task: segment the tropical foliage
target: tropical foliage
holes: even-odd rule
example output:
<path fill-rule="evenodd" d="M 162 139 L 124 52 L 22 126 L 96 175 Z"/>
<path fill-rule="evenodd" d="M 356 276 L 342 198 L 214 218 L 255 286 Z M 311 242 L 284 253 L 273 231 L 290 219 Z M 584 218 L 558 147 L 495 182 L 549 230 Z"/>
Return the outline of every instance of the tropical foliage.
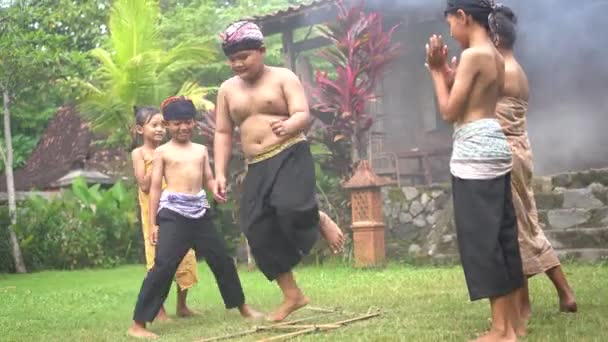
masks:
<path fill-rule="evenodd" d="M 376 98 L 375 89 L 378 80 L 387 65 L 397 57 L 400 45 L 391 41 L 392 35 L 397 25 L 385 30 L 382 15 L 376 12 L 367 13 L 363 11 L 363 2 L 356 6 L 349 8 L 342 1 L 338 1 L 339 14 L 335 22 L 320 28 L 321 34 L 333 42 L 332 46 L 321 51 L 319 55 L 334 67 L 335 78 L 326 71 L 317 70 L 315 78 L 316 83 L 312 90 L 315 109 L 320 120 L 327 125 L 325 139 L 329 147 L 333 146 L 337 149 L 344 144 L 349 146 L 351 154 L 351 165 L 366 155 L 366 134 L 373 123 L 373 118 L 366 110 L 367 104 Z"/>
<path fill-rule="evenodd" d="M 215 57 L 190 69 L 193 78 L 203 85 L 218 85 L 233 75 L 225 62 L 225 57 L 221 49 L 219 34 L 231 23 L 239 19 L 271 13 L 277 10 L 284 9 L 290 5 L 305 2 L 301 0 L 232 0 L 228 1 L 220 0 L 194 0 L 190 1 L 179 1 L 182 5 L 175 5 L 164 13 L 165 19 L 161 25 L 162 36 L 168 48 L 173 47 L 197 37 L 210 37 L 209 46 L 213 51 Z M 266 63 L 270 65 L 282 65 L 283 59 L 280 49 L 281 44 L 279 35 L 266 37 L 267 52 Z"/>
<path fill-rule="evenodd" d="M 194 39 L 182 42 L 171 49 L 164 50 L 160 32 L 160 8 L 157 0 L 115 0 L 110 11 L 109 29 L 111 34 L 107 48 L 95 48 L 90 54 L 100 64 L 90 82 L 82 82 L 89 92 L 81 106 L 81 111 L 91 123 L 93 129 L 109 134 L 109 143 L 128 144 L 131 136 L 129 132 L 134 124 L 132 107 L 138 105 L 149 105 L 158 106 L 164 98 L 179 93 L 185 95 L 195 95 L 197 99 L 202 100 L 206 90 L 197 86 L 195 82 L 188 80 L 184 83 L 184 76 L 192 66 L 205 63 L 213 59 L 213 53 L 208 47 L 210 38 Z"/>
<path fill-rule="evenodd" d="M 220 48 L 218 33 L 234 20 L 270 13 L 305 0 L 112 0 L 42 0 L 38 1 L 14 0 L 9 7 L 0 7 L 0 89 L 7 93 L 9 101 L 0 99 L 13 122 L 13 167 L 20 167 L 24 164 L 57 107 L 66 103 L 76 103 L 92 128 L 110 144 L 127 146 L 131 139 L 134 105 L 157 105 L 167 96 L 184 93 L 194 98 L 203 115 L 198 139 L 212 147 L 216 116 L 211 101 L 218 85 L 232 75 Z M 141 234 L 136 225 L 137 211 L 134 191 L 119 185 L 109 190 L 77 184 L 54 199 L 31 198 L 21 203 L 14 224 L 0 225 L 0 270 L 15 270 L 15 263 L 8 259 L 11 229 L 22 247 L 25 262 L 31 269 L 106 266 L 138 260 Z M 340 177 L 345 174 L 332 165 L 341 163 L 351 166 L 351 141 L 357 142 L 368 122 L 362 103 L 374 99 L 367 90 L 393 52 L 380 41 L 381 18 L 373 18 L 366 14 L 359 21 L 360 7 L 354 12 L 342 6 L 340 27 L 329 26 L 323 33 L 336 38 L 338 53 L 323 52 L 321 64 L 313 61 L 313 65 L 335 67 L 320 84 L 315 108 L 328 130 L 310 131 L 311 145 L 316 164 L 317 184 L 321 208 L 343 225 L 348 225 L 348 204 L 340 186 Z M 238 130 L 234 136 L 232 169 L 233 202 L 219 208 L 219 224 L 232 244 L 241 238 L 234 214 L 238 212 L 238 188 L 245 169 Z M 282 65 L 280 35 L 266 38 L 268 65 Z M 386 61 L 363 62 L 364 56 L 384 55 Z M 330 94 L 336 88 L 351 97 L 350 102 Z M 9 216 L 0 208 L 0 221 L 9 222 Z M 296 41 L 311 32 L 295 31 Z M 348 84 L 364 90 L 344 92 Z M 346 27 L 355 36 L 344 38 Z M 349 71 L 340 76 L 337 65 Z M 342 101 L 342 105 L 332 107 L 331 102 Z M 344 58 L 342 64 L 337 63 L 341 53 Z M 321 87 L 330 90 L 321 96 Z M 350 44 L 351 51 L 339 44 Z"/>
<path fill-rule="evenodd" d="M 16 222 L 16 206 L 13 173 L 15 162 L 23 163 L 25 158 L 19 158 L 26 154 L 36 144 L 36 137 L 17 134 L 15 142 L 23 142 L 16 151 L 21 153 L 15 159 L 13 145 L 13 129 L 11 123 L 14 113 L 27 113 L 29 108 L 34 109 L 42 107 L 38 101 L 52 99 L 62 93 L 61 80 L 68 79 L 70 75 L 79 73 L 86 69 L 86 62 L 78 53 L 78 49 L 92 41 L 84 32 L 76 34 L 75 29 L 89 27 L 87 23 L 74 19 L 72 11 L 64 14 L 73 26 L 63 27 L 57 17 L 58 12 L 54 7 L 65 2 L 64 0 L 45 0 L 33 2 L 21 0 L 12 2 L 10 7 L 0 7 L 0 89 L 3 113 L 3 127 L 4 143 L 0 145 L 0 155 L 6 179 L 10 223 L 8 230 L 16 272 L 25 272 L 26 270 L 13 228 Z M 48 118 L 41 114 L 42 120 L 31 114 L 23 120 L 28 125 L 32 124 L 28 119 L 37 122 L 46 122 Z M 95 22 L 98 17 L 93 14 L 91 22 Z M 85 10 L 80 16 L 85 16 Z"/>
<path fill-rule="evenodd" d="M 0 70 L 0 77 L 5 87 L 10 88 L 10 110 L 14 152 L 13 168 L 18 168 L 24 165 L 50 119 L 55 114 L 57 107 L 77 99 L 81 94 L 81 89 L 72 82 L 74 78 L 85 77 L 92 72 L 92 63 L 82 54 L 102 43 L 107 35 L 108 0 L 81 0 L 76 7 L 73 0 L 39 0 L 34 2 L 17 0 L 11 2 L 13 6 L 0 8 Z M 0 171 L 4 171 L 4 163 L 0 163 Z M 4 102 L 0 96 L 0 103 Z"/>
<path fill-rule="evenodd" d="M 140 260 L 142 248 L 141 239 L 141 231 L 138 224 L 138 217 L 136 195 L 134 188 L 127 188 L 121 182 L 108 189 L 101 189 L 99 185 L 89 186 L 81 179 L 77 179 L 70 188 L 50 199 L 35 196 L 27 199 L 20 205 L 17 223 L 14 228 L 23 252 L 24 259 L 29 270 L 50 269 L 71 269 L 87 267 L 107 267 L 128 262 L 136 262 Z M 6 257 L 0 253 L 0 272 L 9 267 L 1 258 Z M 0 211 L 1 225 L 5 227 L 7 216 Z"/>

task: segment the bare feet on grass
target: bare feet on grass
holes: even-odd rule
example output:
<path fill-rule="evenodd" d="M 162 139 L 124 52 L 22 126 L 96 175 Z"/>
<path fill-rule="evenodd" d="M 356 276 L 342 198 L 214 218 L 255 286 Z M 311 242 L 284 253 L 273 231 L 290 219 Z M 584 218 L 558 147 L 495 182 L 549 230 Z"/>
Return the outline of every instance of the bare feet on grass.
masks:
<path fill-rule="evenodd" d="M 527 336 L 528 334 L 528 326 L 527 328 L 528 323 L 527 321 L 523 321 L 516 329 L 515 327 L 515 333 L 518 338 L 522 338 Z M 490 334 L 491 330 L 492 329 L 489 329 L 482 333 L 478 333 L 476 336 L 479 338 L 484 336 Z"/>
<path fill-rule="evenodd" d="M 474 340 L 472 342 L 517 342 L 517 337 L 514 331 L 512 330 L 508 332 L 491 329 L 490 331 Z"/>
<path fill-rule="evenodd" d="M 516 336 L 519 338 L 522 338 L 527 336 L 528 335 L 528 331 L 527 324 L 524 324 L 519 327 L 515 329 Z"/>
<path fill-rule="evenodd" d="M 286 318 L 292 313 L 301 308 L 305 307 L 309 301 L 307 297 L 300 292 L 299 295 L 287 297 L 284 298 L 283 302 L 276 311 L 273 312 L 267 319 L 272 322 L 281 322 Z"/>
<path fill-rule="evenodd" d="M 246 304 L 243 304 L 243 305 L 239 307 L 239 311 L 242 317 L 255 320 L 259 319 L 263 319 L 265 317 L 263 313 L 260 312 L 255 310 L 250 306 Z"/>
<path fill-rule="evenodd" d="M 165 323 L 172 321 L 169 318 L 163 305 L 159 311 L 154 321 L 156 322 Z"/>
<path fill-rule="evenodd" d="M 560 312 L 572 313 L 576 313 L 578 309 L 577 306 L 573 291 L 570 288 L 569 292 L 563 293 L 565 294 L 560 295 L 559 308 L 560 306 Z"/>
<path fill-rule="evenodd" d="M 155 334 L 146 329 L 145 324 L 141 324 L 133 321 L 133 325 L 127 331 L 128 335 L 136 338 L 147 339 L 155 339 L 159 336 Z"/>
<path fill-rule="evenodd" d="M 558 293 L 559 299 L 559 308 L 561 312 L 574 313 L 578 310 L 574 292 L 567 281 L 566 276 L 561 266 L 557 266 L 552 268 L 545 272 L 554 285 Z"/>
<path fill-rule="evenodd" d="M 328 215 L 321 211 L 319 212 L 320 218 L 320 230 L 322 235 L 328 243 L 333 253 L 336 254 L 343 251 L 345 240 L 344 235 L 342 231 L 338 226 Z"/>
<path fill-rule="evenodd" d="M 190 308 L 185 305 L 184 305 L 177 308 L 176 313 L 178 317 L 185 318 L 191 317 L 199 315 L 199 313 L 190 309 Z"/>

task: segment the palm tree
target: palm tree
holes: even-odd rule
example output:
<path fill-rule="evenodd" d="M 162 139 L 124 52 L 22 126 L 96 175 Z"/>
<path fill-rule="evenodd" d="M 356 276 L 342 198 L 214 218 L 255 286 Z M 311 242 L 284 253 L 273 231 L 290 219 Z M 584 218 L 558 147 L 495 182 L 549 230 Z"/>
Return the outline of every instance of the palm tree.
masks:
<path fill-rule="evenodd" d="M 207 90 L 194 82 L 184 82 L 189 68 L 202 63 L 215 62 L 214 52 L 209 47 L 211 40 L 199 39 L 181 43 L 169 50 L 164 50 L 159 30 L 161 15 L 158 0 L 116 0 L 112 5 L 109 22 L 110 38 L 107 48 L 96 48 L 89 53 L 100 64 L 90 82 L 82 82 L 88 92 L 80 106 L 80 111 L 91 124 L 92 130 L 108 134 L 108 143 L 116 143 L 125 146 L 131 138 L 129 133 L 134 123 L 132 109 L 134 105 L 149 105 L 158 106 L 164 98 L 177 94 L 192 96 L 199 107 L 207 107 L 210 102 L 203 100 Z"/>

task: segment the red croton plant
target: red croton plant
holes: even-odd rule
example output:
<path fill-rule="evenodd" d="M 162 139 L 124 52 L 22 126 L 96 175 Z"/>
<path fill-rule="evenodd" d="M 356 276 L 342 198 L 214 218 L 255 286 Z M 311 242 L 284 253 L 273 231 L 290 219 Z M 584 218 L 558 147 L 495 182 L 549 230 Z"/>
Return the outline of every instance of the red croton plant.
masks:
<path fill-rule="evenodd" d="M 365 156 L 367 145 L 367 134 L 373 123 L 373 116 L 366 111 L 366 105 L 376 98 L 375 89 L 378 80 L 387 65 L 398 56 L 400 45 L 391 41 L 392 35 L 398 25 L 385 29 L 382 15 L 377 12 L 364 13 L 364 1 L 353 7 L 346 7 L 342 0 L 337 0 L 339 14 L 335 22 L 320 28 L 322 35 L 332 41 L 333 45 L 318 54 L 335 68 L 335 79 L 326 72 L 317 69 L 315 77 L 315 84 L 312 88 L 313 105 L 317 118 L 325 124 L 327 129 L 325 139 L 328 146 L 339 144 L 350 144 L 352 166 Z"/>
<path fill-rule="evenodd" d="M 214 137 L 216 128 L 216 113 L 215 109 L 211 109 L 203 112 L 202 116 L 202 120 L 197 122 L 197 125 L 201 135 L 205 141 L 209 146 L 213 146 Z M 240 138 L 240 134 L 238 128 L 236 128 L 233 134 L 233 154 L 239 156 L 242 154 Z"/>

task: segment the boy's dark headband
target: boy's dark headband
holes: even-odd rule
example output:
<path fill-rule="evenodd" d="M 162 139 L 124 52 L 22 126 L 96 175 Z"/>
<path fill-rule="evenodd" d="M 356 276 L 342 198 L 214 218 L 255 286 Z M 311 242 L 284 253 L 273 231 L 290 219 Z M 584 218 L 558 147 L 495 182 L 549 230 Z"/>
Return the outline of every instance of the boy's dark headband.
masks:
<path fill-rule="evenodd" d="M 174 96 L 168 98 L 162 102 L 161 106 L 161 110 L 163 115 L 164 120 L 168 121 L 171 120 L 186 120 L 191 119 L 195 117 L 197 112 L 195 107 L 193 103 L 189 98 L 182 96 Z"/>

